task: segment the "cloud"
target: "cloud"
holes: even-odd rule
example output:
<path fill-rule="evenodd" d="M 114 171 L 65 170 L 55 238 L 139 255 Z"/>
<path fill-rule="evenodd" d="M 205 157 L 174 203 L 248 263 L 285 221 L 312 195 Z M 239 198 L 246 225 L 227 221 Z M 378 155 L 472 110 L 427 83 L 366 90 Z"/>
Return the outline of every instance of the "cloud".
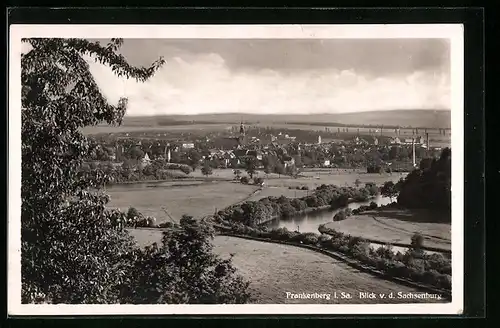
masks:
<path fill-rule="evenodd" d="M 237 112 L 294 114 L 352 112 L 372 110 L 409 109 L 448 109 L 450 105 L 450 81 L 447 73 L 433 70 L 421 70 L 406 74 L 382 76 L 376 78 L 364 75 L 354 69 L 304 69 L 286 72 L 269 69 L 241 70 L 231 70 L 221 56 L 215 53 L 185 56 L 179 55 L 170 59 L 154 77 L 143 84 L 115 77 L 109 68 L 89 60 L 91 70 L 106 97 L 114 104 L 123 96 L 129 98 L 129 107 L 127 115 L 162 115 Z"/>

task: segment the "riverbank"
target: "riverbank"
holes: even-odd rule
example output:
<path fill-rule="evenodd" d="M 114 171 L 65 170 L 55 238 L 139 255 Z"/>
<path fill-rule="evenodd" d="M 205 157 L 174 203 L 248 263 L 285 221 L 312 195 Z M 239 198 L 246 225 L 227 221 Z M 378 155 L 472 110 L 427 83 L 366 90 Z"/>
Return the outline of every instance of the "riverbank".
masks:
<path fill-rule="evenodd" d="M 368 202 L 375 200 L 378 196 L 373 196 L 364 201 L 357 201 L 352 198 L 348 200 L 348 204 L 345 206 L 334 208 L 330 205 L 327 205 L 315 207 L 309 207 L 305 209 L 298 211 L 293 214 L 289 216 L 285 217 L 283 215 L 279 216 L 274 216 L 264 222 L 261 223 L 257 226 L 266 226 L 278 220 L 285 219 L 292 219 L 296 217 L 304 216 L 310 214 L 315 214 L 325 212 L 330 212 L 332 216 L 328 222 L 332 220 L 335 213 L 342 210 L 349 208 L 353 209 L 359 207 L 357 206 L 352 207 L 352 205 L 357 205 L 362 206 Z M 327 223 L 326 221 L 322 223 Z M 317 230 L 315 228 L 315 233 Z"/>
<path fill-rule="evenodd" d="M 371 244 L 374 244 L 382 246 L 388 246 L 388 245 L 397 247 L 401 247 L 407 249 L 411 248 L 413 246 L 409 243 L 404 243 L 389 241 L 383 241 L 376 239 L 367 238 L 363 236 L 357 236 L 363 238 L 363 240 Z M 451 256 L 451 250 L 449 249 L 432 247 L 426 246 L 422 246 L 421 249 L 427 251 L 446 254 Z M 325 225 L 318 227 L 318 231 L 323 234 L 334 236 L 336 232 L 334 229 L 329 228 Z"/>
<path fill-rule="evenodd" d="M 326 206 L 322 206 L 313 208 L 307 208 L 303 210 L 299 211 L 292 215 L 287 218 L 289 218 L 296 217 L 313 213 L 332 211 L 336 210 L 332 209 L 330 205 L 324 205 Z M 267 220 L 261 223 L 257 226 L 261 226 L 264 227 L 277 220 L 284 218 L 282 215 L 274 215 L 276 216 L 272 216 Z"/>
<path fill-rule="evenodd" d="M 326 233 L 330 231 L 340 232 L 361 237 L 373 243 L 381 244 L 389 244 L 400 247 L 409 247 L 411 243 L 411 239 L 414 234 L 419 233 L 423 238 L 424 247 L 429 251 L 451 254 L 451 223 L 439 222 L 439 218 L 435 218 L 433 212 L 420 210 L 421 211 L 395 208 L 378 208 L 357 215 L 353 215 L 342 221 L 330 222 L 325 224 L 321 232 Z"/>

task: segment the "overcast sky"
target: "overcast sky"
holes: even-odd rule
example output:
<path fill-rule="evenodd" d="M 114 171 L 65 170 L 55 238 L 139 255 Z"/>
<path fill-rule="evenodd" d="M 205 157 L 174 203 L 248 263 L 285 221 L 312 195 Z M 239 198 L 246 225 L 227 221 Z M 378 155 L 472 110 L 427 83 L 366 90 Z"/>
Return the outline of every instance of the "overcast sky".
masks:
<path fill-rule="evenodd" d="M 124 96 L 129 98 L 128 115 L 149 115 L 192 114 L 216 112 L 281 113 L 333 113 L 375 110 L 408 109 L 450 109 L 450 48 L 448 40 L 434 39 L 354 39 L 262 40 L 198 39 L 194 40 L 174 39 L 125 39 L 121 52 L 131 64 L 147 66 L 162 55 L 167 62 L 153 78 L 145 83 L 137 83 L 132 80 L 125 81 L 114 76 L 109 68 L 90 61 L 92 71 L 104 94 L 113 102 Z"/>

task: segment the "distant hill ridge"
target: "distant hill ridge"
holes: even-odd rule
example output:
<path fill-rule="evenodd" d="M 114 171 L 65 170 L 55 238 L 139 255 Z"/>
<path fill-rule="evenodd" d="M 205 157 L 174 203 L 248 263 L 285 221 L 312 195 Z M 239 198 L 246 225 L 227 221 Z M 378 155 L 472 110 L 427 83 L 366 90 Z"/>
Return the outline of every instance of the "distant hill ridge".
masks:
<path fill-rule="evenodd" d="M 170 125 L 193 124 L 212 124 L 222 123 L 233 124 L 242 121 L 247 124 L 256 123 L 264 124 L 267 123 L 279 123 L 321 125 L 360 125 L 387 126 L 442 128 L 451 128 L 451 110 L 388 110 L 386 111 L 375 111 L 351 113 L 321 114 L 294 114 L 290 115 L 278 114 L 269 114 L 265 115 L 261 114 L 237 113 L 221 113 L 190 115 L 173 115 L 151 116 L 147 117 L 141 116 L 126 116 L 123 121 L 123 125 L 140 125 L 150 123 Z"/>

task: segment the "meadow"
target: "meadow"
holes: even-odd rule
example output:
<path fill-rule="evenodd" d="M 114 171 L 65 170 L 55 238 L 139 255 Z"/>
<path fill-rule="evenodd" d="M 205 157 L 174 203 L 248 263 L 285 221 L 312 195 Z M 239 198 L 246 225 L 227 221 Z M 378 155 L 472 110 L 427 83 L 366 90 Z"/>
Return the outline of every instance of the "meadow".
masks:
<path fill-rule="evenodd" d="M 140 211 L 144 215 L 156 217 L 158 223 L 170 221 L 169 217 L 161 207 L 165 208 L 176 223 L 185 214 L 198 218 L 208 215 L 213 214 L 216 209 L 220 210 L 235 203 L 247 199 L 257 188 L 254 186 L 226 181 L 221 182 L 211 182 L 194 184 L 190 181 L 184 186 L 181 181 L 176 184 L 163 186 L 162 184 L 139 184 L 121 185 L 106 189 L 111 198 L 109 207 L 125 210 L 130 207 L 134 207 Z"/>
<path fill-rule="evenodd" d="M 362 291 L 378 293 L 420 292 L 416 289 L 385 280 L 363 272 L 351 267 L 343 262 L 313 251 L 293 246 L 262 242 L 224 236 L 216 236 L 213 241 L 214 252 L 223 258 L 227 258 L 234 253 L 233 264 L 244 278 L 251 281 L 250 290 L 253 298 L 252 303 L 267 304 L 319 303 L 326 304 L 331 304 L 408 303 L 407 301 L 395 299 L 391 300 L 377 299 L 360 299 L 357 294 Z M 286 299 L 286 291 L 293 293 L 324 293 L 345 292 L 353 295 L 353 299 L 309 300 Z M 161 230 L 131 229 L 131 233 L 142 248 L 155 242 L 160 243 L 162 236 Z"/>
<path fill-rule="evenodd" d="M 360 186 L 364 186 L 365 183 L 372 182 L 378 185 L 381 185 L 385 182 L 390 180 L 396 182 L 401 178 L 406 176 L 406 173 L 394 173 L 390 174 L 386 173 L 382 174 L 374 173 L 364 173 L 359 170 L 325 169 L 307 170 L 301 172 L 299 178 L 293 178 L 283 175 L 281 179 L 270 179 L 266 181 L 266 185 L 274 187 L 307 186 L 311 189 L 313 189 L 323 184 L 331 184 L 341 186 L 355 186 L 356 179 L 360 181 Z"/>
<path fill-rule="evenodd" d="M 446 218 L 441 214 L 425 210 L 414 210 L 392 209 L 393 208 L 362 212 L 360 215 L 354 215 L 344 220 L 335 222 L 330 222 L 325 225 L 327 227 L 343 233 L 387 243 L 401 243 L 410 244 L 412 235 L 419 232 L 424 238 L 424 246 L 433 247 L 447 250 L 451 250 L 451 224 L 446 222 Z"/>
<path fill-rule="evenodd" d="M 253 298 L 253 303 L 267 304 L 298 303 L 349 304 L 372 303 L 408 303 L 408 301 L 395 299 L 391 300 L 375 299 L 359 299 L 359 291 L 379 293 L 418 292 L 418 290 L 375 277 L 367 273 L 361 272 L 340 261 L 319 253 L 293 246 L 262 242 L 223 236 L 217 236 L 214 240 L 215 252 L 225 259 L 234 253 L 233 264 L 245 278 L 251 281 L 250 288 Z M 309 300 L 286 299 L 285 292 L 296 293 L 338 293 L 343 292 L 353 294 L 353 299 Z"/>
<path fill-rule="evenodd" d="M 106 191 L 112 197 L 108 207 L 126 209 L 133 206 L 145 215 L 156 217 L 158 223 L 172 221 L 162 208 L 165 208 L 176 223 L 185 214 L 198 218 L 215 213 L 215 209 L 220 210 L 240 201 L 249 200 L 255 201 L 270 196 L 278 197 L 283 196 L 291 198 L 307 196 L 314 189 L 322 184 L 335 184 L 341 186 L 355 186 L 355 181 L 359 180 L 362 186 L 369 181 L 380 185 L 389 180 L 396 182 L 404 175 L 398 173 L 388 174 L 371 174 L 338 170 L 316 170 L 312 172 L 303 172 L 304 177 L 292 178 L 284 175 L 280 177 L 276 174 L 269 174 L 267 178 L 262 171 L 256 176 L 265 177 L 265 187 L 259 191 L 259 187 L 252 185 L 246 185 L 230 180 L 234 179 L 233 169 L 216 169 L 210 177 L 203 177 L 198 170 L 189 174 L 200 181 L 179 180 L 175 181 L 134 183 L 109 186 Z M 308 186 L 309 190 L 296 190 L 295 187 Z M 241 175 L 246 175 L 243 170 Z"/>

